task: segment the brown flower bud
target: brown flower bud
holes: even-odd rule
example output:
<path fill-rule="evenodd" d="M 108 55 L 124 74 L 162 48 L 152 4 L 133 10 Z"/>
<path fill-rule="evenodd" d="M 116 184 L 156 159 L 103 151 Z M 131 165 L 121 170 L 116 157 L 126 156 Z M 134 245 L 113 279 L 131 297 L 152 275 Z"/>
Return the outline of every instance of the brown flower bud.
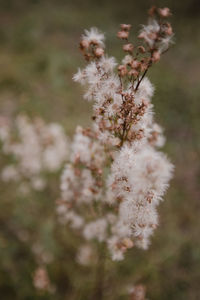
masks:
<path fill-rule="evenodd" d="M 95 46 L 98 46 L 99 44 L 99 42 L 95 39 L 94 39 L 89 42 Z"/>
<path fill-rule="evenodd" d="M 81 50 L 88 49 L 90 44 L 89 41 L 85 40 L 83 40 L 80 42 L 80 46 Z"/>
<path fill-rule="evenodd" d="M 139 39 L 144 39 L 146 35 L 145 32 L 141 32 L 138 36 Z"/>
<path fill-rule="evenodd" d="M 166 27 L 165 31 L 167 35 L 172 35 L 173 33 L 173 31 L 170 23 L 166 23 Z"/>
<path fill-rule="evenodd" d="M 131 29 L 131 25 L 129 24 L 121 24 L 120 27 L 122 31 L 129 31 Z"/>
<path fill-rule="evenodd" d="M 99 58 L 100 57 L 104 55 L 104 49 L 103 49 L 99 47 L 95 49 L 94 52 L 95 56 Z"/>
<path fill-rule="evenodd" d="M 133 241 L 129 238 L 124 238 L 122 242 L 123 246 L 124 246 L 129 249 L 130 247 L 131 249 L 134 245 Z"/>
<path fill-rule="evenodd" d="M 148 68 L 148 64 L 146 62 L 142 62 L 144 63 L 141 63 L 140 68 L 141 72 L 143 72 Z"/>
<path fill-rule="evenodd" d="M 141 234 L 136 237 L 140 240 L 143 240 L 144 238 L 142 234 Z"/>
<path fill-rule="evenodd" d="M 148 14 L 151 16 L 153 16 L 156 12 L 157 9 L 156 6 L 152 6 L 148 11 Z"/>
<path fill-rule="evenodd" d="M 139 72 L 134 69 L 131 69 L 128 73 L 129 76 L 132 76 L 136 78 L 139 74 Z"/>
<path fill-rule="evenodd" d="M 142 46 L 138 46 L 138 48 L 137 48 L 140 53 L 144 54 L 146 51 L 144 47 Z"/>
<path fill-rule="evenodd" d="M 127 74 L 127 69 L 125 65 L 119 65 L 118 67 L 118 71 L 120 76 L 123 77 Z"/>
<path fill-rule="evenodd" d="M 87 62 L 88 61 L 89 61 L 91 57 L 91 54 L 87 53 L 85 54 L 84 55 L 84 56 Z"/>
<path fill-rule="evenodd" d="M 151 224 L 150 227 L 154 229 L 156 229 L 158 227 L 157 224 Z"/>
<path fill-rule="evenodd" d="M 121 39 L 128 39 L 129 33 L 128 31 L 120 31 L 117 33 L 117 37 Z"/>
<path fill-rule="evenodd" d="M 147 201 L 150 203 L 151 203 L 154 195 L 153 192 L 149 192 L 146 197 Z"/>
<path fill-rule="evenodd" d="M 155 62 L 156 62 L 160 60 L 160 52 L 157 50 L 156 49 L 153 53 L 152 57 L 152 61 Z"/>
<path fill-rule="evenodd" d="M 156 32 L 152 32 L 148 34 L 148 38 L 150 38 L 152 40 L 156 40 L 158 36 Z"/>
<path fill-rule="evenodd" d="M 134 59 L 131 63 L 131 68 L 134 69 L 138 69 L 140 67 L 141 63 L 139 61 L 135 60 Z"/>
<path fill-rule="evenodd" d="M 130 44 L 126 44 L 123 46 L 123 50 L 126 52 L 132 53 L 134 48 L 133 44 L 129 43 Z"/>
<path fill-rule="evenodd" d="M 158 12 L 160 16 L 166 18 L 164 17 L 169 17 L 171 14 L 170 9 L 166 7 L 164 8 L 160 8 L 159 7 Z"/>

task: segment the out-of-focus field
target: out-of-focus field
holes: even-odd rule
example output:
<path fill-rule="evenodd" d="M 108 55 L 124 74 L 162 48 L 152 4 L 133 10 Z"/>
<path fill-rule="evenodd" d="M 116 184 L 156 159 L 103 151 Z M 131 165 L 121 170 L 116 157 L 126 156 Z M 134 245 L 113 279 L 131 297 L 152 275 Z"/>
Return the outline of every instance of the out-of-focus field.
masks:
<path fill-rule="evenodd" d="M 160 225 L 153 238 L 151 248 L 145 252 L 134 249 L 129 252 L 125 262 L 117 263 L 113 266 L 110 281 L 113 287 L 112 297 L 108 295 L 106 299 L 127 299 L 118 296 L 118 287 L 122 281 L 126 285 L 132 277 L 132 283 L 140 282 L 146 285 L 149 299 L 194 300 L 200 299 L 200 158 L 200 103 L 200 61 L 199 57 L 200 41 L 200 2 L 196 0 L 170 1 L 157 1 L 160 6 L 169 6 L 173 12 L 172 23 L 175 33 L 175 45 L 149 73 L 149 77 L 156 88 L 154 102 L 157 120 L 164 127 L 167 140 L 165 149 L 175 166 L 174 178 L 166 197 L 160 208 Z M 106 32 L 108 53 L 121 57 L 121 45 L 116 36 L 119 23 L 129 23 L 133 24 L 132 33 L 136 35 L 139 28 L 138 24 L 146 23 L 146 11 L 153 2 L 143 0 L 111 1 L 83 0 L 66 1 L 26 0 L 0 0 L 0 113 L 7 116 L 14 116 L 23 111 L 32 117 L 40 116 L 46 120 L 60 122 L 65 128 L 67 134 L 72 135 L 76 125 L 90 125 L 91 106 L 82 99 L 81 88 L 71 80 L 78 67 L 84 64 L 78 49 L 79 37 L 85 28 L 95 26 Z M 33 193 L 27 200 L 16 196 L 14 184 L 0 184 L 0 298 L 8 300 L 51 299 L 87 300 L 87 294 L 91 287 L 93 274 L 86 268 L 79 268 L 74 259 L 75 238 L 60 227 L 56 226 L 55 199 L 59 197 L 59 177 L 49 178 L 49 188 L 41 193 Z M 24 230 L 37 242 L 41 241 L 57 260 L 49 266 L 50 277 L 57 287 L 56 295 L 38 294 L 32 286 L 32 273 L 36 267 L 28 244 L 19 239 L 19 231 L 23 234 Z M 4 163 L 0 158 L 0 166 Z M 118 277 L 114 276 L 117 271 Z"/>

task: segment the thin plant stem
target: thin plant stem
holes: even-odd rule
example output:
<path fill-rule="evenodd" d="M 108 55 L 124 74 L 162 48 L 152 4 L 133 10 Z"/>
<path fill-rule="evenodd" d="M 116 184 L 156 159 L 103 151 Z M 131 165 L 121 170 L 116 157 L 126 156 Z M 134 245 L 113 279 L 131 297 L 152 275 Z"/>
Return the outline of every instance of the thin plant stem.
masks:
<path fill-rule="evenodd" d="M 98 250 L 98 259 L 96 267 L 96 272 L 95 281 L 94 292 L 92 297 L 91 300 L 103 300 L 104 298 L 104 289 L 105 271 L 105 260 L 106 262 L 105 255 L 105 246 L 103 245 L 99 245 Z"/>

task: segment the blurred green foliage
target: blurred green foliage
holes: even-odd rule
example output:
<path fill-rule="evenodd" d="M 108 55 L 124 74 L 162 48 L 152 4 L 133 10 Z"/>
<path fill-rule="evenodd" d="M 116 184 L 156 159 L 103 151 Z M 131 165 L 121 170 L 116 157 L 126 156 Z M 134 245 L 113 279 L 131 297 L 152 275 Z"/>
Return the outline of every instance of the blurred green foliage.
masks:
<path fill-rule="evenodd" d="M 116 55 L 119 60 L 122 55 L 121 46 L 115 35 L 120 23 L 132 23 L 135 37 L 141 23 L 146 22 L 146 12 L 149 6 L 156 2 L 160 7 L 169 6 L 173 12 L 172 23 L 175 33 L 175 45 L 155 67 L 149 72 L 149 76 L 156 88 L 154 99 L 156 118 L 166 130 L 167 141 L 166 150 L 176 167 L 174 179 L 165 201 L 160 207 L 160 226 L 152 240 L 152 246 L 145 252 L 134 249 L 128 253 L 125 262 L 114 264 L 110 262 L 107 267 L 112 270 L 109 276 L 110 293 L 106 294 L 105 299 L 114 300 L 126 299 L 120 286 L 139 282 L 146 285 L 149 299 L 194 300 L 200 299 L 200 243 L 199 239 L 200 231 L 200 188 L 199 184 L 200 170 L 199 160 L 200 152 L 199 92 L 200 62 L 199 58 L 200 38 L 200 0 L 167 1 L 125 0 L 127 1 L 105 0 L 54 0 L 0 0 L 0 114 L 14 116 L 21 112 L 25 112 L 31 116 L 42 116 L 45 120 L 61 122 L 69 135 L 73 134 L 76 124 L 86 125 L 90 124 L 91 105 L 82 100 L 81 88 L 70 79 L 80 65 L 84 64 L 78 50 L 79 37 L 85 28 L 96 26 L 106 33 L 109 55 Z M 64 228 L 56 223 L 55 201 L 59 196 L 59 176 L 49 178 L 49 187 L 42 193 L 33 192 L 30 197 L 23 199 L 16 195 L 16 185 L 10 184 L 0 184 L 0 257 L 0 291 L 1 299 L 13 300 L 50 299 L 87 300 L 92 288 L 94 274 L 89 269 L 78 266 L 74 259 L 77 243 L 77 237 L 72 235 Z M 27 230 L 33 241 L 39 241 L 55 256 L 55 261 L 48 268 L 51 281 L 57 286 L 55 295 L 37 293 L 32 284 L 32 275 L 36 265 L 30 250 L 30 245 L 20 240 L 16 232 Z M 0 158 L 0 167 L 4 162 Z"/>

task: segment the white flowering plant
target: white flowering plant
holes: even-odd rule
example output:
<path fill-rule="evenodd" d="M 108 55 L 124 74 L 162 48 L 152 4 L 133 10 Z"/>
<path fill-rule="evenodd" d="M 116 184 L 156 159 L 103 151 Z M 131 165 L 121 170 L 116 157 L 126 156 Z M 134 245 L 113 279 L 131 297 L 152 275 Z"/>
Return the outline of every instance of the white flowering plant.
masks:
<path fill-rule="evenodd" d="M 153 6 L 149 11 L 149 20 L 147 25 L 142 26 L 138 36 L 140 42 L 137 46 L 129 41 L 131 25 L 122 23 L 117 36 L 124 42 L 123 47 L 125 55 L 119 65 L 114 57 L 110 57 L 106 54 L 104 35 L 95 28 L 85 31 L 81 38 L 80 49 L 88 63 L 84 69 L 79 69 L 73 78 L 85 88 L 84 98 L 88 101 L 93 101 L 92 127 L 88 128 L 77 127 L 71 146 L 69 160 L 66 165 L 61 178 L 61 197 L 57 201 L 57 211 L 60 223 L 67 225 L 82 237 L 83 243 L 77 254 L 77 261 L 83 265 L 89 265 L 93 263 L 96 256 L 97 272 L 101 278 L 106 259 L 123 260 L 126 252 L 129 248 L 138 247 L 144 249 L 148 249 L 151 237 L 158 224 L 157 208 L 165 193 L 173 172 L 173 166 L 164 153 L 159 150 L 164 144 L 165 140 L 162 129 L 155 121 L 152 100 L 154 88 L 146 76 L 149 68 L 159 61 L 163 53 L 167 51 L 172 41 L 173 33 L 171 25 L 167 20 L 171 13 L 168 8 L 159 9 Z M 102 278 L 98 279 L 95 299 L 102 299 Z M 132 291 L 132 299 L 145 299 L 136 297 Z"/>

